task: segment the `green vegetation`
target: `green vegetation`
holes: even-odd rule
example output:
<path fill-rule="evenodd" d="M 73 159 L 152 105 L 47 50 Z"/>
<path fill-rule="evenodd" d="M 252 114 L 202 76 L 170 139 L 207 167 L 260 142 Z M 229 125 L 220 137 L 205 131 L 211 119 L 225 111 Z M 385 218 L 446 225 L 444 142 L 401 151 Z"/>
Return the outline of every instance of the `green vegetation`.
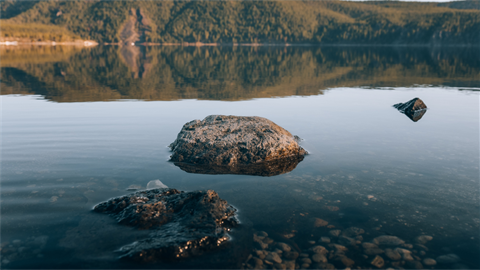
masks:
<path fill-rule="evenodd" d="M 14 24 L 10 23 L 2 22 L 0 26 L 1 26 L 1 37 L 7 40 L 12 39 L 18 40 L 35 41 L 46 41 L 65 42 L 69 42 L 74 41 L 80 39 L 80 36 L 71 33 L 64 28 L 57 26 L 53 25 L 35 24 Z"/>
<path fill-rule="evenodd" d="M 51 0 L 25 3 L 19 0 L 8 0 L 2 7 L 2 32 L 4 23 L 15 24 L 39 24 L 62 27 L 84 39 L 90 39 L 101 42 L 121 42 L 126 39 L 120 35 L 127 21 L 135 18 L 137 30 L 144 29 L 138 42 L 178 42 L 231 43 L 276 43 L 369 44 L 480 44 L 480 13 L 473 1 L 457 2 L 451 5 L 430 3 L 384 2 L 304 1 L 118 1 L 81 0 L 63 1 Z"/>

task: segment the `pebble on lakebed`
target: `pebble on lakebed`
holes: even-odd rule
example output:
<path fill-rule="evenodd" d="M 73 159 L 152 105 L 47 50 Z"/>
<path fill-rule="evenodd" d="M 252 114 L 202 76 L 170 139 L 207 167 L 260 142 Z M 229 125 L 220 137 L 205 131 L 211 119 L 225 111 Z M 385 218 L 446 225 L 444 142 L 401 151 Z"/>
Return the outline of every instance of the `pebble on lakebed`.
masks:
<path fill-rule="evenodd" d="M 282 174 L 294 169 L 307 153 L 298 143 L 299 138 L 271 121 L 261 117 L 230 116 L 222 115 L 211 115 L 202 120 L 194 120 L 187 123 L 183 126 L 175 141 L 169 145 L 172 151 L 171 160 L 183 170 L 193 173 L 214 174 L 241 174 L 267 176 Z"/>
<path fill-rule="evenodd" d="M 364 229 L 353 227 L 342 229 L 338 225 L 336 230 L 330 230 L 324 226 L 314 228 L 320 235 L 329 235 L 329 237 L 323 236 L 312 247 L 310 243 L 316 241 L 306 241 L 296 237 L 301 232 L 289 238 L 284 237 L 287 233 L 279 234 L 276 238 L 263 231 L 256 232 L 253 236 L 255 247 L 243 266 L 243 269 L 360 269 L 415 269 L 432 268 L 438 263 L 427 255 L 428 248 L 421 244 L 410 244 L 397 236 L 389 235 L 378 235 L 378 232 L 373 230 L 366 233 Z M 441 262 L 452 264 L 458 262 L 459 258 L 454 254 L 448 254 L 437 257 Z M 422 235 L 410 240 L 427 244 L 434 237 Z M 352 242 L 350 239 L 358 239 Z M 279 253 L 279 249 L 284 251 Z"/>

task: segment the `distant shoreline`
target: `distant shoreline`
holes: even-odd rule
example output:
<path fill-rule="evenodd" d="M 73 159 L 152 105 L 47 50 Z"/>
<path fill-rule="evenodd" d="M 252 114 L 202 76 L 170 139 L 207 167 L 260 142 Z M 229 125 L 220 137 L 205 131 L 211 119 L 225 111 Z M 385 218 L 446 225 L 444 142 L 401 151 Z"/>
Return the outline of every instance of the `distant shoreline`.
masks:
<path fill-rule="evenodd" d="M 79 40 L 67 42 L 44 41 L 33 42 L 29 42 L 14 40 L 0 40 L 0 46 L 20 46 L 27 45 L 48 46 L 77 46 L 90 47 L 99 45 L 99 43 L 95 41 L 89 40 Z"/>
<path fill-rule="evenodd" d="M 480 47 L 480 44 L 471 43 L 467 44 L 430 43 L 426 44 L 366 44 L 334 43 L 253 43 L 213 43 L 191 42 L 165 43 L 146 42 L 127 44 L 119 42 L 115 43 L 102 42 L 98 42 L 91 40 L 78 40 L 66 42 L 44 41 L 38 41 L 34 42 L 21 40 L 4 40 L 0 39 L 0 46 L 71 46 L 90 47 L 102 45 L 111 46 L 123 46 L 127 47 L 140 46 L 170 46 L 193 47 L 241 47 L 239 46 L 248 47 L 319 47 L 324 46 L 331 47 L 329 46 L 352 47 Z"/>

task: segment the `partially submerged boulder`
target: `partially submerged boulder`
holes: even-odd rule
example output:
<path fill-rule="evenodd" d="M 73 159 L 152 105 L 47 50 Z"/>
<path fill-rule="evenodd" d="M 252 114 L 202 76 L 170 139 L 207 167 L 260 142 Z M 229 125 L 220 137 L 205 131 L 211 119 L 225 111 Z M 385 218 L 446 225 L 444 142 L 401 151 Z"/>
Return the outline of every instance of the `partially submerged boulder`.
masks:
<path fill-rule="evenodd" d="M 159 260 L 169 260 L 188 257 L 194 255 L 198 255 L 217 247 L 229 239 L 227 232 L 238 223 L 235 215 L 236 209 L 220 198 L 214 190 L 186 192 L 166 188 L 164 189 L 154 189 L 136 192 L 125 196 L 114 198 L 95 206 L 93 211 L 109 214 L 116 219 L 118 223 L 143 229 L 148 229 L 152 231 L 147 239 L 140 240 L 125 246 L 119 250 L 122 254 L 120 258 L 132 259 L 137 261 L 152 262 Z"/>
<path fill-rule="evenodd" d="M 416 98 L 404 103 L 400 103 L 393 105 L 396 109 L 397 109 L 402 113 L 403 113 L 413 121 L 416 122 L 421 119 L 426 112 L 427 108 L 427 107 L 422 100 L 418 98 Z"/>
<path fill-rule="evenodd" d="M 225 173 L 258 174 L 255 168 L 253 173 L 249 173 L 248 169 L 234 169 L 235 166 L 246 166 L 257 165 L 264 162 L 291 163 L 295 166 L 274 165 L 273 167 L 288 168 L 294 168 L 307 152 L 298 145 L 299 138 L 267 119 L 260 117 L 228 116 L 219 115 L 211 115 L 202 120 L 194 120 L 185 124 L 175 140 L 170 146 L 172 151 L 171 160 L 176 163 L 186 163 L 185 168 L 196 164 L 203 173 Z M 284 172 L 285 168 L 279 170 Z M 191 171 L 195 169 L 187 169 Z"/>

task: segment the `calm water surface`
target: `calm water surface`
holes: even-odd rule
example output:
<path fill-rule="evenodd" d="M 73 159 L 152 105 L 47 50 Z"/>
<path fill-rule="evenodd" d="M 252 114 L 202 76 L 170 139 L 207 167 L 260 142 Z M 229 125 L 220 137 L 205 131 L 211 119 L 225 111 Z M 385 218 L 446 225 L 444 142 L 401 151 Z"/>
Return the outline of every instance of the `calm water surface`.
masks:
<path fill-rule="evenodd" d="M 12 49 L 2 48 L 1 86 L 2 90 L 1 217 L 1 268 L 240 268 L 254 249 L 253 232 L 265 230 L 274 241 L 286 242 L 304 252 L 332 229 L 344 230 L 352 226 L 364 229 L 363 241 L 368 242 L 380 235 L 394 235 L 413 245 L 417 236 L 424 234 L 432 236 L 425 249 L 415 246 L 409 249 L 422 260 L 452 253 L 460 257 L 455 261 L 425 268 L 480 268 L 479 139 L 479 108 L 480 62 L 477 50 L 460 49 L 350 48 L 176 48 L 172 47 L 138 48 L 101 47 L 81 50 L 43 47 Z M 240 226 L 232 232 L 232 240 L 222 248 L 202 256 L 172 263 L 138 264 L 117 261 L 115 250 L 149 234 L 116 224 L 110 217 L 91 212 L 93 206 L 112 197 L 128 194 L 129 185 L 145 186 L 156 178 L 169 187 L 187 191 L 212 189 L 239 210 Z M 239 175 L 208 175 L 187 173 L 168 161 L 170 153 L 167 146 L 174 141 L 183 124 L 194 119 L 201 119 L 212 114 L 263 116 L 304 139 L 300 144 L 311 153 L 291 172 L 270 177 Z M 408 101 L 416 97 L 421 98 L 429 109 L 416 123 L 393 108 L 393 104 Z M 361 245 L 350 246 L 345 254 L 356 262 L 353 268 L 370 268 L 373 255 L 365 255 Z M 316 218 L 322 218 L 335 228 L 314 227 Z M 338 268 L 346 267 L 333 259 L 329 263 Z M 391 261 L 383 255 L 386 267 L 391 267 Z M 296 236 L 286 240 L 283 235 L 292 233 Z"/>

